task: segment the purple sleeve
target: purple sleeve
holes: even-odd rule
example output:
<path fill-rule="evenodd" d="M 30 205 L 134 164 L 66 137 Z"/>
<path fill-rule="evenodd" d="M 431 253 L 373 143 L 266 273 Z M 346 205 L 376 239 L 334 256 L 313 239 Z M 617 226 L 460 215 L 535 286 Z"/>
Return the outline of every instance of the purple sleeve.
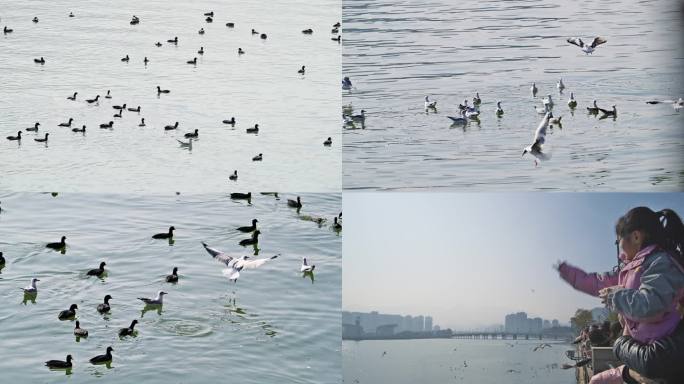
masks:
<path fill-rule="evenodd" d="M 598 274 L 596 273 L 587 273 L 580 269 L 563 262 L 559 267 L 560 277 L 576 289 L 593 296 L 598 296 L 598 293 L 601 289 L 618 284 L 618 276 L 613 273 Z"/>

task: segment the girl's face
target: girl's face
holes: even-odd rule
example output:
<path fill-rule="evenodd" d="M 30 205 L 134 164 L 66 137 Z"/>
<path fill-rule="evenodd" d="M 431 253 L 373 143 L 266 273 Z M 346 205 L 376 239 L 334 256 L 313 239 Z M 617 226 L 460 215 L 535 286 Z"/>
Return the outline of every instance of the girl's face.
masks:
<path fill-rule="evenodd" d="M 642 247 L 643 239 L 643 234 L 639 231 L 634 231 L 625 237 L 619 237 L 619 246 L 625 259 L 630 262 L 636 255 Z"/>

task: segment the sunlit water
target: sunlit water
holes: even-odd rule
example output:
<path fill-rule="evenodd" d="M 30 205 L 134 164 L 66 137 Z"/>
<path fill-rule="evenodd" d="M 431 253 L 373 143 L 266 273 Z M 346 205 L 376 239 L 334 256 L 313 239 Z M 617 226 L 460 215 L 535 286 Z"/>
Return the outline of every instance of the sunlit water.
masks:
<path fill-rule="evenodd" d="M 14 28 L 14 33 L 0 35 L 0 189 L 28 191 L 207 192 L 242 189 L 304 191 L 338 191 L 341 185 L 341 142 L 339 114 L 340 43 L 331 40 L 331 26 L 340 20 L 341 4 L 339 0 L 309 2 L 297 0 L 223 2 L 212 0 L 186 2 L 140 1 L 95 2 L 76 0 L 67 2 L 17 1 L 0 0 L 0 27 Z M 39 133 L 25 132 L 21 147 L 4 137 L 41 122 Z M 177 140 L 197 128 L 200 133 L 191 150 L 181 148 Z M 130 107 L 141 106 L 141 113 L 127 112 L 115 119 L 113 106 L 125 103 Z M 76 127 L 87 126 L 85 135 L 57 126 L 72 117 Z M 50 132 L 47 147 L 33 140 Z M 245 129 L 259 123 L 259 135 L 247 134 Z M 203 12 L 215 11 L 214 22 L 206 23 Z M 100 105 L 88 105 L 85 100 L 101 95 Z M 268 35 L 266 41 L 250 33 L 253 28 Z M 221 121 L 233 117 L 238 121 L 234 129 Z M 113 130 L 99 129 L 99 124 L 114 121 Z M 177 131 L 164 132 L 163 126 L 179 123 Z M 238 169 L 238 182 L 229 182 L 228 175 Z M 156 85 L 172 92 L 157 97 Z M 132 15 L 140 17 L 140 25 L 129 25 Z M 33 58 L 45 57 L 46 65 L 34 64 Z M 251 158 L 263 152 L 263 162 L 253 162 Z M 296 73 L 303 64 L 307 67 L 305 76 Z M 329 136 L 333 141 L 331 148 L 322 145 Z M 308 27 L 315 31 L 311 36 L 300 32 Z M 78 91 L 77 102 L 65 99 Z M 166 42 L 176 36 L 179 40 L 177 46 Z M 109 88 L 112 99 L 101 99 Z M 185 64 L 197 56 L 197 66 Z M 147 127 L 137 126 L 144 117 Z M 150 61 L 146 67 L 142 62 L 146 55 Z M 31 20 L 35 15 L 40 21 L 34 25 Z M 247 53 L 238 57 L 238 47 Z M 129 63 L 119 61 L 128 54 Z M 196 54 L 203 45 L 205 54 Z M 197 34 L 204 27 L 205 35 Z"/>
<path fill-rule="evenodd" d="M 619 190 L 657 191 L 678 190 L 684 185 L 684 111 L 677 112 L 669 105 L 646 105 L 648 99 L 670 99 L 684 96 L 681 78 L 683 62 L 680 0 L 628 1 L 567 1 L 549 0 L 456 2 L 444 0 L 402 1 L 349 0 L 343 3 L 343 74 L 351 77 L 355 88 L 343 94 L 343 105 L 352 104 L 356 115 L 364 108 L 367 113 L 365 129 L 344 129 L 344 189 L 404 189 L 437 188 L 491 190 Z M 552 94 L 556 104 L 553 115 L 562 117 L 562 127 L 549 130 L 545 149 L 552 159 L 535 168 L 532 157 L 521 158 L 523 148 L 531 143 L 540 118 L 533 109 L 546 94 Z M 480 123 L 472 122 L 465 127 L 452 127 L 446 115 L 456 115 L 457 105 L 467 98 L 470 102 L 478 91 L 482 99 Z M 589 42 L 597 34 L 609 40 L 589 56 L 565 40 L 576 35 Z M 599 119 L 585 113 L 594 98 L 602 108 L 618 107 L 617 119 Z M 438 101 L 438 112 L 425 115 L 423 100 L 426 95 Z M 567 105 L 569 94 L 573 92 L 579 105 L 573 115 Z M 559 96 L 555 83 L 562 77 L 567 89 Z M 501 101 L 505 113 L 500 119 L 495 116 L 496 102 Z M 534 99 L 529 89 L 534 81 L 540 91 Z"/>
<path fill-rule="evenodd" d="M 90 383 L 97 377 L 109 383 L 214 383 L 227 381 L 245 383 L 339 383 L 341 375 L 340 347 L 341 263 L 341 234 L 331 230 L 329 221 L 321 226 L 301 219 L 309 214 L 331 218 L 341 210 L 341 195 L 302 194 L 303 207 L 299 213 L 286 205 L 286 197 L 256 196 L 251 202 L 233 201 L 223 195 L 134 197 L 114 195 L 59 194 L 56 198 L 48 194 L 0 194 L 0 248 L 8 262 L 0 272 L 0 382 L 66 382 Z M 251 255 L 252 248 L 238 246 L 238 240 L 249 237 L 234 228 L 248 224 L 257 217 L 261 230 L 259 258 L 282 254 L 257 270 L 244 270 L 236 284 L 231 283 L 220 273 L 225 266 L 213 260 L 200 244 L 201 240 L 232 255 Z M 74 321 L 58 321 L 57 314 L 74 302 L 78 305 L 77 317 L 91 335 L 79 341 L 73 336 Z M 136 297 L 148 297 L 163 289 L 168 292 L 160 315 L 153 310 L 143 313 L 144 305 Z M 49 359 L 63 359 L 71 353 L 76 361 L 68 377 L 64 371 L 51 371 L 42 364 Z M 112 367 L 90 365 L 89 358 L 103 353 L 109 345 L 114 347 Z M 24 303 L 21 288 L 27 286 L 31 277 L 39 278 L 37 299 Z M 298 272 L 304 255 L 316 266 L 313 283 Z M 118 339 L 117 329 L 128 326 L 133 319 L 138 319 L 138 336 Z M 170 224 L 176 227 L 175 243 L 151 239 L 152 234 L 165 231 Z M 66 234 L 68 247 L 64 255 L 45 248 L 45 243 L 58 240 Z M 113 296 L 111 314 L 103 317 L 95 309 L 107 293 Z M 97 267 L 100 261 L 106 261 L 107 276 L 103 279 L 85 276 L 87 270 Z M 180 282 L 174 285 L 164 281 L 174 266 L 179 268 Z"/>
<path fill-rule="evenodd" d="M 490 384 L 508 383 L 513 384 L 572 384 L 576 383 L 574 369 L 566 370 L 559 369 L 562 363 L 573 363 L 565 357 L 565 351 L 573 348 L 568 344 L 544 340 L 553 346 L 534 352 L 533 348 L 540 344 L 540 340 L 464 340 L 435 339 L 431 340 L 344 341 L 342 345 L 344 383 L 378 383 L 382 382 L 402 384 L 419 383 L 467 383 Z"/>

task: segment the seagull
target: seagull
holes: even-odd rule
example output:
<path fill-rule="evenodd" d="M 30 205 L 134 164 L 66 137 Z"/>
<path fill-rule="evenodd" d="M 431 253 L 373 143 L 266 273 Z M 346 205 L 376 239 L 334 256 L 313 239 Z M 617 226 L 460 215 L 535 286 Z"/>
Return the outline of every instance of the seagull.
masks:
<path fill-rule="evenodd" d="M 554 105 L 552 98 L 553 97 L 549 94 L 547 97 L 542 100 L 542 103 L 550 109 L 552 109 Z"/>
<path fill-rule="evenodd" d="M 538 90 L 535 83 L 533 83 L 530 89 L 531 89 L 531 91 L 533 95 L 533 97 L 535 97 L 538 91 Z"/>
<path fill-rule="evenodd" d="M 561 77 L 557 83 L 557 88 L 561 94 L 564 89 L 565 89 L 565 84 L 564 86 L 563 82 Z"/>
<path fill-rule="evenodd" d="M 305 256 L 302 259 L 302 264 L 300 268 L 300 272 L 307 273 L 313 272 L 315 268 L 315 265 L 309 265 Z"/>
<path fill-rule="evenodd" d="M 358 115 L 351 115 L 352 121 L 359 122 L 365 122 L 365 110 L 361 110 L 361 113 Z"/>
<path fill-rule="evenodd" d="M 608 41 L 600 37 L 595 37 L 590 45 L 585 44 L 580 38 L 574 37 L 576 38 L 568 38 L 566 41 L 569 43 L 580 47 L 585 54 L 592 54 L 595 49 L 598 45 L 608 42 Z"/>
<path fill-rule="evenodd" d="M 538 163 L 538 160 L 544 160 L 549 157 L 542 153 L 542 146 L 545 142 L 546 131 L 548 127 L 551 114 L 550 112 L 547 112 L 539 125 L 536 130 L 534 138 L 533 143 L 526 147 L 523 151 L 522 156 L 528 153 L 532 154 L 535 158 L 535 167 Z"/>
<path fill-rule="evenodd" d="M 226 254 L 216 249 L 209 247 L 206 243 L 202 242 L 203 246 L 211 256 L 229 267 L 222 271 L 223 275 L 227 277 L 230 281 L 236 282 L 240 275 L 240 271 L 245 268 L 250 269 L 255 269 L 261 266 L 270 260 L 276 259 L 281 254 L 277 254 L 271 257 L 251 260 L 250 261 L 249 256 L 235 257 Z"/>
<path fill-rule="evenodd" d="M 176 139 L 179 144 L 181 148 L 192 148 L 192 139 L 189 139 L 188 142 L 184 142 L 180 140 Z"/>
<path fill-rule="evenodd" d="M 460 113 L 460 117 L 447 116 L 451 121 L 452 119 L 453 124 L 464 124 L 467 122 L 467 118 L 465 116 L 466 111 L 465 110 L 461 110 Z"/>
<path fill-rule="evenodd" d="M 426 110 L 430 109 L 435 110 L 436 110 L 437 101 L 430 101 L 428 96 L 425 96 L 425 100 L 424 105 Z"/>
<path fill-rule="evenodd" d="M 36 278 L 32 278 L 30 283 L 27 287 L 23 288 L 24 293 L 27 294 L 36 294 L 37 292 L 36 282 L 41 280 Z"/>
<path fill-rule="evenodd" d="M 577 101 L 574 99 L 574 95 L 571 91 L 570 99 L 569 97 L 568 103 L 567 103 L 570 109 L 575 109 L 577 105 Z"/>
<path fill-rule="evenodd" d="M 504 113 L 504 111 L 501 106 L 501 101 L 498 101 L 497 104 L 496 116 L 501 117 Z"/>
<path fill-rule="evenodd" d="M 149 298 L 137 298 L 142 301 L 147 305 L 162 305 L 163 303 L 163 296 L 167 294 L 166 292 L 162 291 L 158 291 L 157 297 L 153 299 Z"/>

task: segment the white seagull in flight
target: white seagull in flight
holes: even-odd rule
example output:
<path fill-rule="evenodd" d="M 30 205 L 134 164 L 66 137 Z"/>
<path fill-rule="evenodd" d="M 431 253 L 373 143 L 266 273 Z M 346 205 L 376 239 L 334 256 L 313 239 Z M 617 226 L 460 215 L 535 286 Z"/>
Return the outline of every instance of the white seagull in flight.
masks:
<path fill-rule="evenodd" d="M 569 43 L 580 47 L 585 54 L 592 54 L 595 49 L 598 45 L 606 43 L 607 41 L 606 39 L 599 37 L 595 37 L 590 45 L 583 42 L 581 38 L 573 37 L 575 38 L 568 38 L 566 41 Z"/>
<path fill-rule="evenodd" d="M 272 256 L 273 257 L 250 260 L 249 256 L 235 257 L 226 254 L 221 251 L 210 247 L 205 242 L 201 243 L 210 255 L 217 260 L 225 264 L 228 267 L 221 272 L 230 280 L 236 282 L 240 275 L 240 273 L 244 268 L 251 269 L 258 268 L 270 260 L 277 258 L 279 254 Z"/>

